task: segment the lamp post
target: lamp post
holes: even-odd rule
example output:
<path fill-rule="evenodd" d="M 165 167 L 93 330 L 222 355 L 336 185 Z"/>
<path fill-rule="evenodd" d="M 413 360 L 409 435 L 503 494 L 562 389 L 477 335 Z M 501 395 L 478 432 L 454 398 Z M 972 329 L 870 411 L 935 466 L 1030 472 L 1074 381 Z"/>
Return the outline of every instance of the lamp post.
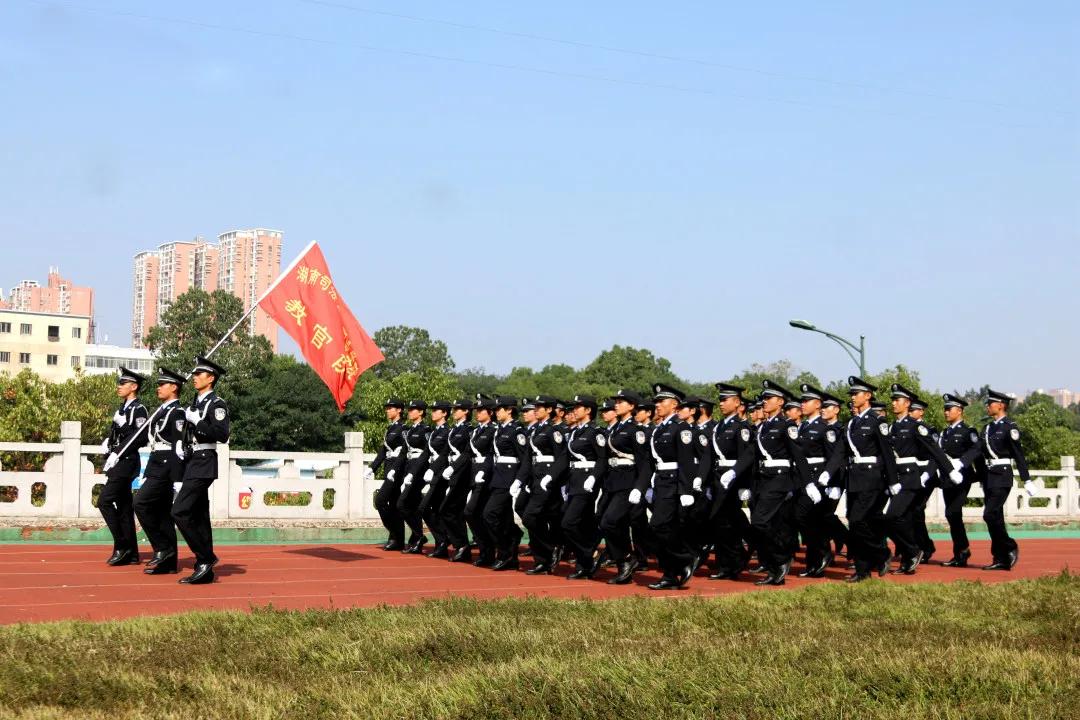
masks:
<path fill-rule="evenodd" d="M 866 373 L 865 360 L 865 336 L 860 335 L 858 345 L 844 338 L 819 328 L 807 321 L 798 319 L 789 320 L 789 325 L 795 328 L 819 333 L 824 335 L 840 345 L 854 362 L 858 365 L 860 373 L 860 377 L 865 377 Z M 858 352 L 857 359 L 852 351 Z"/>

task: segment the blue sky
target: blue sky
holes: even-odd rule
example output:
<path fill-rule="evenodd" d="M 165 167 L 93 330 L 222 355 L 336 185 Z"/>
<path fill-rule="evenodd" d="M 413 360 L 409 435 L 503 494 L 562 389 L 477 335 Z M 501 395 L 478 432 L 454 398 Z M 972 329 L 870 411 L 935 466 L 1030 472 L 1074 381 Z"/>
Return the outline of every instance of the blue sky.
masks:
<path fill-rule="evenodd" d="M 164 242 L 259 225 L 286 231 L 285 258 L 318 239 L 344 295 L 369 332 L 388 324 L 420 325 L 448 343 L 458 364 L 500 371 L 561 361 L 579 366 L 613 343 L 650 347 L 693 380 L 721 379 L 753 363 L 786 358 L 828 380 L 849 374 L 850 360 L 825 338 L 788 328 L 789 318 L 804 317 L 843 335 L 867 334 L 870 370 L 905 362 L 932 387 L 1079 387 L 1076 279 L 1080 265 L 1080 7 L 1073 3 L 794 3 L 766 6 L 691 1 L 665 7 L 643 2 L 447 4 L 420 0 L 302 0 L 154 3 L 131 0 L 11 1 L 0 4 L 0 232 L 4 247 L 0 287 L 45 275 L 49 264 L 97 290 L 100 330 L 125 343 L 130 321 L 131 255 Z"/>

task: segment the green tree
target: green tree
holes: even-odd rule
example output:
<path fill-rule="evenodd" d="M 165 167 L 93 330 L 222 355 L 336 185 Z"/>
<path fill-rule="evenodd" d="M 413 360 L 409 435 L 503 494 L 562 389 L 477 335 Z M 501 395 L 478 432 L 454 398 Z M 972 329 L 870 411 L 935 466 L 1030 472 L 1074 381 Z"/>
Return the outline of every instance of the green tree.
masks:
<path fill-rule="evenodd" d="M 580 372 L 578 382 L 584 387 L 580 391 L 600 397 L 609 395 L 622 388 L 630 389 L 640 392 L 646 391 L 657 381 L 686 390 L 688 383 L 677 376 L 672 370 L 668 359 L 654 355 L 650 350 L 616 345 L 602 352 Z"/>
<path fill-rule="evenodd" d="M 415 373 L 405 373 L 389 378 L 378 377 L 373 373 L 364 373 L 359 380 L 356 391 L 346 407 L 347 418 L 354 428 L 364 433 L 365 447 L 368 451 L 375 451 L 381 444 L 387 425 L 384 408 L 386 400 L 392 396 L 407 401 L 414 399 L 422 399 L 429 403 L 436 400 L 450 400 L 460 397 L 461 389 L 452 375 L 433 369 L 426 369 Z"/>
<path fill-rule="evenodd" d="M 455 365 L 444 342 L 432 339 L 428 331 L 420 328 L 405 326 L 391 326 L 377 330 L 371 338 L 384 354 L 384 360 L 373 368 L 372 372 L 378 377 L 386 379 L 405 373 L 416 373 L 432 370 L 442 373 L 451 373 Z"/>
<path fill-rule="evenodd" d="M 785 388 L 797 394 L 802 383 L 807 383 L 821 388 L 820 380 L 812 373 L 797 369 L 791 361 L 784 359 L 766 364 L 754 363 L 750 367 L 732 378 L 722 381 L 746 388 L 746 394 L 750 396 L 756 395 L 762 388 L 762 381 L 766 379 L 776 382 Z"/>
<path fill-rule="evenodd" d="M 1050 396 L 1035 392 L 1010 411 L 1010 415 L 1021 429 L 1021 444 L 1029 465 L 1034 468 L 1054 469 L 1060 467 L 1060 457 L 1066 456 L 1080 457 L 1080 433 L 1073 429 L 1073 422 L 1070 411 L 1057 405 Z"/>
<path fill-rule="evenodd" d="M 496 393 L 499 385 L 506 377 L 487 372 L 482 368 L 471 368 L 452 375 L 460 387 L 464 398 L 474 398 L 477 393 L 492 395 Z"/>

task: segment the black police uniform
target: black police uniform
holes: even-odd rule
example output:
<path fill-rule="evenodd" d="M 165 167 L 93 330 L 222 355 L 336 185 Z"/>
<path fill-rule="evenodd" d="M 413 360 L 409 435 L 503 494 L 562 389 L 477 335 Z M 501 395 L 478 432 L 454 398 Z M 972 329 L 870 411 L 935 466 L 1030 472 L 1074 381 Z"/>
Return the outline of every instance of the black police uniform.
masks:
<path fill-rule="evenodd" d="M 389 424 L 385 432 L 383 444 L 379 450 L 371 466 L 372 472 L 377 473 L 382 469 L 384 473 L 384 480 L 374 495 L 374 505 L 388 534 L 388 539 L 383 548 L 389 550 L 401 550 L 404 546 L 404 519 L 397 507 L 406 462 L 404 438 L 405 424 L 400 419 Z M 396 407 L 405 407 L 402 403 Z"/>
<path fill-rule="evenodd" d="M 110 565 L 125 565 L 139 560 L 139 556 L 131 484 L 139 476 L 141 468 L 139 449 L 148 443 L 147 433 L 142 430 L 148 418 L 148 411 L 135 397 L 120 406 L 110 426 L 107 442 L 109 454 L 120 453 L 129 439 L 135 438 L 113 466 L 106 473 L 107 480 L 99 496 L 98 507 L 113 537 L 113 555 L 110 559 Z M 141 384 L 142 379 L 139 375 L 137 383 Z M 123 420 L 122 424 L 117 421 L 118 417 Z"/>
<path fill-rule="evenodd" d="M 556 543 L 561 536 L 557 529 L 562 519 L 562 499 L 561 492 L 568 464 L 566 445 L 566 435 L 546 420 L 537 424 L 529 440 L 529 450 L 531 454 L 531 475 L 529 499 L 522 516 L 522 520 L 529 534 L 529 543 L 535 562 L 536 574 L 553 568 Z"/>
<path fill-rule="evenodd" d="M 186 424 L 185 453 L 190 452 L 186 460 L 182 485 L 172 505 L 172 516 L 177 528 L 195 556 L 195 574 L 180 581 L 184 582 L 203 577 L 208 572 L 207 581 L 213 580 L 212 567 L 219 560 L 214 553 L 209 508 L 209 488 L 217 478 L 218 466 L 217 443 L 227 443 L 230 435 L 230 420 L 228 406 L 215 392 L 211 391 L 193 400 L 190 409 L 198 413 L 199 419 L 194 423 L 189 420 Z"/>
<path fill-rule="evenodd" d="M 650 527 L 657 543 L 657 556 L 664 575 L 661 580 L 680 585 L 688 581 L 697 553 L 690 548 L 682 528 L 685 515 L 679 496 L 693 494 L 693 480 L 696 469 L 696 451 L 693 445 L 695 436 L 691 427 L 673 414 L 654 427 L 649 442 L 653 473 L 650 480 L 652 493 Z"/>
<path fill-rule="evenodd" d="M 494 422 L 479 423 L 473 430 L 470 442 L 470 448 L 472 453 L 470 486 L 465 507 L 464 516 L 480 555 L 474 563 L 483 567 L 491 564 L 495 561 L 496 543 L 490 529 L 484 520 L 483 513 L 491 493 L 491 482 L 493 474 L 494 460 L 493 447 L 496 429 Z"/>
<path fill-rule="evenodd" d="M 629 501 L 630 493 L 638 486 L 641 470 L 649 461 L 645 432 L 630 418 L 617 422 L 608 434 L 607 441 L 608 451 L 607 472 L 603 482 L 603 494 L 608 499 L 598 524 L 611 561 L 620 567 L 620 575 L 626 575 L 624 565 L 631 561 L 631 515 L 633 507 Z"/>
<path fill-rule="evenodd" d="M 171 513 L 174 494 L 174 484 L 183 481 L 184 463 L 180 456 L 183 452 L 184 433 L 186 422 L 184 411 L 178 400 L 172 400 L 160 406 L 151 420 L 150 437 L 150 456 L 144 473 L 145 479 L 135 498 L 134 505 L 135 513 L 155 552 L 151 570 L 158 569 L 154 574 L 177 571 L 177 542 L 176 529 Z M 176 377 L 177 384 L 182 384 L 182 378 Z"/>
<path fill-rule="evenodd" d="M 528 479 L 530 471 L 530 459 L 525 430 L 516 423 L 509 421 L 497 426 L 492 446 L 493 458 L 492 476 L 490 484 L 489 496 L 483 510 L 483 520 L 494 541 L 496 561 L 492 569 L 501 570 L 516 569 L 519 546 L 523 533 L 514 520 L 513 501 L 510 490 L 516 481 L 523 485 Z"/>
<path fill-rule="evenodd" d="M 828 437 L 829 429 L 821 416 L 817 415 L 802 422 L 798 427 L 798 442 L 806 457 L 810 473 L 810 480 L 819 496 L 819 500 L 815 503 L 808 493 L 806 485 L 795 489 L 794 508 L 794 523 L 801 535 L 806 548 L 805 558 L 807 570 L 819 574 L 831 553 L 822 504 L 826 497 L 826 489 L 816 482 L 824 470 L 831 449 L 836 443 L 830 444 Z"/>
<path fill-rule="evenodd" d="M 419 508 L 421 517 L 431 531 L 435 542 L 435 547 L 429 557 L 446 557 L 449 543 L 442 517 L 438 511 L 444 500 L 448 483 L 442 474 L 449 464 L 449 436 L 451 428 L 445 422 L 433 426 L 427 438 L 428 459 L 423 478 L 425 484 L 420 488 L 421 498 Z"/>
<path fill-rule="evenodd" d="M 423 531 L 423 521 L 420 510 L 421 489 L 424 485 L 423 475 L 428 463 L 427 437 L 431 427 L 422 421 L 406 427 L 403 435 L 405 458 L 404 473 L 397 503 L 397 510 L 410 530 L 410 535 L 407 546 L 403 551 L 410 553 L 419 553 L 427 539 Z"/>
<path fill-rule="evenodd" d="M 531 481 L 523 483 L 520 487 L 513 489 L 517 493 L 513 498 L 513 509 L 516 515 L 524 521 L 524 516 L 530 500 Z M 521 425 L 528 439 L 531 439 L 539 426 L 539 422 L 535 422 L 529 425 Z M 532 552 L 531 545 L 527 552 Z"/>
<path fill-rule="evenodd" d="M 649 453 L 651 436 L 654 428 L 651 424 L 634 423 L 635 431 L 635 442 L 641 446 L 643 459 L 637 465 L 634 489 L 638 490 L 638 502 L 630 506 L 629 517 L 632 545 L 636 564 L 635 570 L 647 570 L 649 556 L 657 556 L 657 542 L 649 522 L 649 509 L 651 505 L 651 497 L 652 459 Z"/>
<path fill-rule="evenodd" d="M 959 462 L 963 481 L 957 484 L 947 478 L 949 468 L 940 468 L 942 477 L 940 481 L 945 508 L 945 516 L 949 526 L 953 549 L 953 555 L 946 565 L 964 567 L 970 555 L 970 546 L 963 518 L 963 512 L 971 485 L 977 481 L 983 481 L 987 473 L 979 432 L 961 420 L 941 430 L 938 443 L 950 460 Z"/>
<path fill-rule="evenodd" d="M 562 529 L 567 546 L 573 550 L 577 566 L 576 571 L 569 577 L 580 578 L 590 577 L 596 571 L 594 555 L 599 539 L 596 512 L 597 495 L 603 486 L 607 468 L 607 441 L 604 432 L 591 424 L 575 426 L 567 440 L 567 449 L 570 467 L 566 487 L 567 499 L 562 519 Z"/>
<path fill-rule="evenodd" d="M 891 491 L 884 513 L 888 534 L 895 543 L 898 553 L 905 562 L 900 568 L 905 572 L 912 572 L 924 555 L 916 538 L 913 512 L 930 477 L 929 466 L 920 464 L 920 455 L 928 452 L 939 467 L 951 469 L 951 463 L 931 436 L 933 431 L 924 423 L 915 419 L 909 414 L 894 421 L 890 429 L 890 438 L 896 458 L 896 483 L 901 486 L 897 492 Z"/>
<path fill-rule="evenodd" d="M 839 554 L 848 543 L 848 528 L 837 514 L 838 505 L 846 487 L 846 459 L 847 447 L 844 439 L 845 427 L 841 422 L 826 423 L 827 460 L 826 467 L 833 466 L 837 468 L 822 491 L 824 495 L 821 505 L 821 511 L 823 519 L 823 529 L 828 540 L 832 542 L 835 553 Z"/>
<path fill-rule="evenodd" d="M 1010 569 L 1015 564 L 1018 554 L 1018 546 L 1008 533 L 1004 516 L 1004 507 L 1009 495 L 1015 484 L 1013 473 L 1014 466 L 1022 481 L 1030 481 L 1029 469 L 1020 442 L 1021 432 L 1017 425 L 1006 415 L 988 423 L 981 436 L 981 446 L 987 467 L 983 488 L 985 496 L 983 518 L 991 538 L 991 552 L 994 563 L 986 569 Z"/>
<path fill-rule="evenodd" d="M 471 559 L 467 528 L 464 515 L 466 500 L 471 484 L 471 472 L 472 453 L 469 443 L 473 430 L 472 426 L 466 421 L 452 426 L 447 437 L 447 463 L 442 474 L 444 478 L 449 470 L 444 498 L 438 510 L 438 514 L 446 534 L 447 542 L 456 550 L 451 557 L 456 563 Z"/>
<path fill-rule="evenodd" d="M 710 508 L 710 523 L 713 529 L 712 539 L 715 552 L 714 579 L 735 579 L 745 567 L 749 557 L 746 545 L 750 538 L 750 524 L 739 497 L 740 489 L 749 489 L 756 458 L 755 432 L 748 421 L 733 414 L 717 422 L 709 439 L 711 448 L 710 457 L 714 467 Z M 721 481 L 729 471 L 734 473 L 725 489 Z"/>

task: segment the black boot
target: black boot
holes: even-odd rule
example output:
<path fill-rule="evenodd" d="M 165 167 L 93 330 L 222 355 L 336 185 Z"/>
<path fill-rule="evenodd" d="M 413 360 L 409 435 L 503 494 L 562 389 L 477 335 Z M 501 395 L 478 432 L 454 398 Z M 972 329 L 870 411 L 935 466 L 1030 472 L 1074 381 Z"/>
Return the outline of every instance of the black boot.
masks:
<path fill-rule="evenodd" d="M 637 559 L 632 557 L 626 561 L 618 564 L 619 572 L 615 577 L 608 580 L 608 584 L 617 585 L 627 584 L 631 582 L 637 565 Z"/>

